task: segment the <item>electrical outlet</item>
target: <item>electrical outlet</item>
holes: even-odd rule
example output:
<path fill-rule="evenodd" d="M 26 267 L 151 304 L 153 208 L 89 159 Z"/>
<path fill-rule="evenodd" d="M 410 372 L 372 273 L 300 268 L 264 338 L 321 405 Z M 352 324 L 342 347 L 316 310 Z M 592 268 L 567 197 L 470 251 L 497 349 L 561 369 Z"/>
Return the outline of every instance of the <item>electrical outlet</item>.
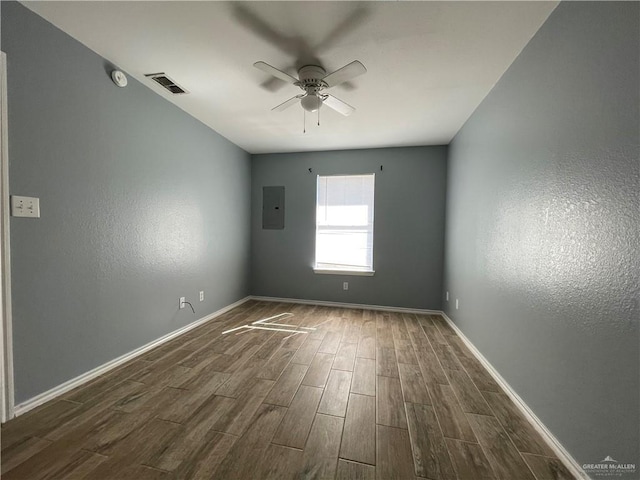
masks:
<path fill-rule="evenodd" d="M 456 310 L 459 309 L 459 301 L 457 298 L 455 301 L 455 306 Z"/>
<path fill-rule="evenodd" d="M 447 290 L 446 295 L 446 301 L 449 301 L 449 293 Z"/>
<path fill-rule="evenodd" d="M 204 291 L 200 291 L 199 296 L 199 300 L 200 302 L 204 301 Z"/>
<path fill-rule="evenodd" d="M 343 282 L 343 290 L 345 290 L 345 291 L 349 289 L 349 283 L 347 282 Z"/>
<path fill-rule="evenodd" d="M 15 217 L 21 217 L 38 218 L 40 217 L 39 198 L 33 197 L 28 197 L 12 195 L 11 198 L 11 215 Z"/>
<path fill-rule="evenodd" d="M 180 297 L 179 302 L 179 309 L 181 309 L 185 308 L 186 297 Z"/>

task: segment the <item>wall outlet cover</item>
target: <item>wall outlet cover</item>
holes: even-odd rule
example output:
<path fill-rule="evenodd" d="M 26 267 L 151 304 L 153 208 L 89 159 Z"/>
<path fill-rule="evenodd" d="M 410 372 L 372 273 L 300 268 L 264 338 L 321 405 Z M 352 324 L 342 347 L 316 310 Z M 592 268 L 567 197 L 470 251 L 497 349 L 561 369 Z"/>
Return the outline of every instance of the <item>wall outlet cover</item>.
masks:
<path fill-rule="evenodd" d="M 39 198 L 13 195 L 10 197 L 11 203 L 11 216 L 17 217 L 40 218 Z"/>

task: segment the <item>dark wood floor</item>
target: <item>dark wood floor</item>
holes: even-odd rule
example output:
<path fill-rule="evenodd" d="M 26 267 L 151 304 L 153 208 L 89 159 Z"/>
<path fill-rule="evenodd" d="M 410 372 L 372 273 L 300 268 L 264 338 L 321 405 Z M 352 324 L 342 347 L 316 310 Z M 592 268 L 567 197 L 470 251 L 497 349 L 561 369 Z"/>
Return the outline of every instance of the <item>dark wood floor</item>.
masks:
<path fill-rule="evenodd" d="M 75 479 L 341 479 L 482 479 L 533 480 L 573 478 L 443 319 L 438 316 L 405 314 L 250 301 L 206 324 L 65 395 L 2 425 L 2 478 L 6 480 Z M 222 335 L 223 331 L 287 311 L 294 315 L 279 319 L 280 323 L 317 328 L 301 334 L 269 330 L 239 330 Z"/>

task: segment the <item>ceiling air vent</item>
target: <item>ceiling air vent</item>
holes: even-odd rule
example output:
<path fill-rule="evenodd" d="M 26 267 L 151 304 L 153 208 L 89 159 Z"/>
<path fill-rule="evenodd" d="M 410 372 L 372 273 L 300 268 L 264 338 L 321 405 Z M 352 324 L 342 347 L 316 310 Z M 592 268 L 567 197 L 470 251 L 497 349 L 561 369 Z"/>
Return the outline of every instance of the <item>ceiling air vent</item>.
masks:
<path fill-rule="evenodd" d="M 177 84 L 163 72 L 158 73 L 146 74 L 144 75 L 149 78 L 173 94 L 187 94 L 188 92 Z"/>

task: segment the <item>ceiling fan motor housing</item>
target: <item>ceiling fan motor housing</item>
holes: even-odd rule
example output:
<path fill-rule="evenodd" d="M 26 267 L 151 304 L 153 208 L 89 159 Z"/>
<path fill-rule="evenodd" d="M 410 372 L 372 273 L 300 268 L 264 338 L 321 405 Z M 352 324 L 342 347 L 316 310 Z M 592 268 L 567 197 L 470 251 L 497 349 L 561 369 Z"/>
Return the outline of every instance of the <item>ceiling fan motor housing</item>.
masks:
<path fill-rule="evenodd" d="M 326 76 L 326 72 L 322 67 L 313 65 L 308 65 L 301 68 L 298 70 L 299 85 L 308 95 L 317 95 L 322 89 L 327 88 L 327 84 L 322 79 Z"/>

